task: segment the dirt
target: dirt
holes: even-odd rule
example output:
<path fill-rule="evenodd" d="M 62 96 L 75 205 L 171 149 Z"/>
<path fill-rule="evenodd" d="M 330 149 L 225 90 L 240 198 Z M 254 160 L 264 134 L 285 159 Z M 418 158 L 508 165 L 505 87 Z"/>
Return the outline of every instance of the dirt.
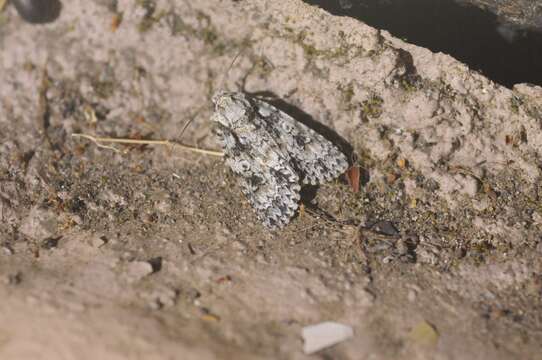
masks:
<path fill-rule="evenodd" d="M 47 25 L 27 25 L 9 5 L 0 15 L 0 218 L 0 359 L 202 359 L 206 358 L 439 359 L 539 359 L 542 340 L 542 243 L 542 211 L 540 177 L 542 109 L 542 88 L 522 83 L 511 90 L 497 85 L 445 54 L 434 54 L 351 19 L 335 17 L 295 0 L 217 1 L 74 1 L 64 4 L 59 20 Z M 208 149 L 217 149 L 210 121 L 212 93 L 221 88 L 260 94 L 298 119 L 323 124 L 361 170 L 361 192 L 355 193 L 344 178 L 304 192 L 304 207 L 285 229 L 272 232 L 261 226 L 221 158 L 164 146 L 115 144 L 107 149 L 72 133 L 139 139 L 165 139 Z M 301 327 L 332 320 L 353 326 L 354 338 L 310 357 L 302 353 Z M 192 122 L 180 136 L 185 122 Z"/>

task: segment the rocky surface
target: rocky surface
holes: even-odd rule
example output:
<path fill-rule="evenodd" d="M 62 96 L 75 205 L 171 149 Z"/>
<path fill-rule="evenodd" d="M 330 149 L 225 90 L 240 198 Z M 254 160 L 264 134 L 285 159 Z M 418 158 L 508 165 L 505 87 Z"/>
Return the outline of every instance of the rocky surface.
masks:
<path fill-rule="evenodd" d="M 538 31 L 542 31 L 542 5 L 539 1 L 525 0 L 456 0 L 461 3 L 468 3 L 476 6 L 482 9 L 491 11 L 501 19 L 503 23 L 507 23 L 512 25 L 519 29 L 528 29 Z"/>
<path fill-rule="evenodd" d="M 12 325 L 0 328 L 0 358 L 178 358 L 304 358 L 300 334 L 305 325 L 334 320 L 354 327 L 354 338 L 324 352 L 322 356 L 336 358 L 536 358 L 542 339 L 541 315 L 542 273 L 540 160 L 542 145 L 542 88 L 519 84 L 512 90 L 497 85 L 450 57 L 413 46 L 351 19 L 334 17 L 297 0 L 215 1 L 76 1 L 64 4 L 60 18 L 52 24 L 35 26 L 24 23 L 9 6 L 0 18 L 0 247 L 0 323 Z M 269 232 L 259 224 L 221 159 L 163 147 L 139 146 L 106 148 L 70 135 L 77 133 L 114 137 L 175 140 L 207 148 L 216 147 L 209 118 L 212 111 L 210 97 L 222 87 L 261 94 L 297 118 L 321 123 L 336 131 L 335 141 L 353 153 L 353 162 L 362 169 L 362 190 L 356 194 L 342 181 L 321 186 L 296 219 L 283 231 Z M 182 126 L 191 119 L 191 124 L 179 139 Z"/>

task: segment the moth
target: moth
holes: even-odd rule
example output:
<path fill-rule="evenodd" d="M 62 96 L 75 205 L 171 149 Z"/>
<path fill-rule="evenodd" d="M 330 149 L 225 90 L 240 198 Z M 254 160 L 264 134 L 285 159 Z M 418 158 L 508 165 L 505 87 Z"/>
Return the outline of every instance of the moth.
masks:
<path fill-rule="evenodd" d="M 301 186 L 307 184 L 316 185 L 336 178 L 348 169 L 347 157 L 332 143 L 319 134 L 269 103 L 241 92 L 233 92 L 219 91 L 212 98 L 215 108 L 211 120 L 217 123 L 215 130 L 225 154 L 225 162 L 237 176 L 242 191 L 254 209 L 258 217 L 265 226 L 272 229 L 281 228 L 288 224 L 298 208 Z"/>

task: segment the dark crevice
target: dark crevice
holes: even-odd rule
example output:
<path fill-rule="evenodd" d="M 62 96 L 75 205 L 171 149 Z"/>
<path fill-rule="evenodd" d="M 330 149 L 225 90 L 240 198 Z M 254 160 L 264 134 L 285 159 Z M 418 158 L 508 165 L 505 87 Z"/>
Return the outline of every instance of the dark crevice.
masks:
<path fill-rule="evenodd" d="M 472 6 L 462 5 L 450 0 L 306 0 L 305 2 L 320 7 L 333 14 L 355 18 L 375 28 L 389 31 L 394 36 L 419 46 L 427 48 L 434 52 L 446 53 L 466 64 L 472 69 L 480 72 L 497 83 L 511 88 L 515 83 L 530 83 L 542 86 L 542 32 L 523 30 L 508 24 L 501 24 L 495 15 Z"/>

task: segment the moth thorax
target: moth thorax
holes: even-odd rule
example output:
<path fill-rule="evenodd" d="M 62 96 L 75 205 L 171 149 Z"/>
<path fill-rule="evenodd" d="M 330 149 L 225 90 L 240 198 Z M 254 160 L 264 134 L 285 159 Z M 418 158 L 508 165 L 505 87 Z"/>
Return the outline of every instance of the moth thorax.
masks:
<path fill-rule="evenodd" d="M 220 94 L 217 94 L 213 99 L 215 103 L 215 115 L 213 119 L 214 120 L 229 128 L 236 128 L 242 126 L 248 122 L 253 115 L 253 108 L 247 98 L 243 94 L 237 93 L 224 93 Z"/>

